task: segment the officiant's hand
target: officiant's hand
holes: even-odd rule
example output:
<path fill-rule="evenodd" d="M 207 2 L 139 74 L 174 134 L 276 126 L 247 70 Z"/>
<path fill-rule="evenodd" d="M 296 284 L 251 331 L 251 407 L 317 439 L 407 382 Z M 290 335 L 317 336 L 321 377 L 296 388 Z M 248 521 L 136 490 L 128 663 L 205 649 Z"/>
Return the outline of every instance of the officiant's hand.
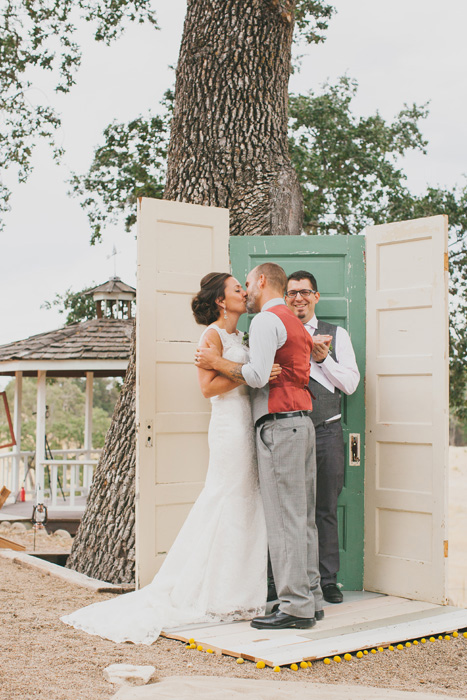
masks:
<path fill-rule="evenodd" d="M 282 370 L 281 366 L 278 364 L 273 364 L 271 371 L 270 377 L 269 378 L 269 382 L 274 381 L 280 374 Z"/>
<path fill-rule="evenodd" d="M 314 361 L 318 363 L 322 363 L 328 355 L 330 347 L 330 344 L 332 340 L 332 336 L 328 335 L 316 335 L 316 333 L 313 337 L 313 345 L 311 355 Z"/>
<path fill-rule="evenodd" d="M 198 348 L 195 354 L 195 363 L 197 367 L 202 369 L 211 370 L 215 369 L 216 360 L 220 358 L 221 354 L 215 344 L 206 338 L 207 347 Z"/>

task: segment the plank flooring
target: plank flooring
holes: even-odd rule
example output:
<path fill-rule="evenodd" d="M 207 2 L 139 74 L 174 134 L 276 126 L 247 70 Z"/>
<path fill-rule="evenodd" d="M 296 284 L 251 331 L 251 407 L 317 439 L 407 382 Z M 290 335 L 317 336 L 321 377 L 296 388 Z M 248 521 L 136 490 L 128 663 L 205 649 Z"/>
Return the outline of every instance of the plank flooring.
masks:
<path fill-rule="evenodd" d="M 325 619 L 309 630 L 288 629 L 271 631 L 253 629 L 247 621 L 193 625 L 165 630 L 163 634 L 167 637 L 187 642 L 191 637 L 205 649 L 210 648 L 216 653 L 239 657 L 256 662 L 263 661 L 269 666 L 278 666 L 323 658 L 373 648 L 382 647 L 449 632 L 467 627 L 467 609 L 443 606 L 395 597 L 363 592 L 345 592 L 344 603 L 337 605 L 326 605 L 325 610 Z"/>

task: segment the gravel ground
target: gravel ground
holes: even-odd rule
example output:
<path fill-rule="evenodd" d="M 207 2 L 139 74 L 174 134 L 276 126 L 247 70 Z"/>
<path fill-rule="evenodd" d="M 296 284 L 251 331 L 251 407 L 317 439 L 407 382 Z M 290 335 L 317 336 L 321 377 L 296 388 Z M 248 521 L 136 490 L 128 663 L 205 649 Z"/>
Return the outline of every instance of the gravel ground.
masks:
<path fill-rule="evenodd" d="M 9 521 L 0 522 L 0 535 L 16 543 L 24 546 L 27 553 L 31 552 L 69 554 L 71 550 L 72 538 L 66 530 L 58 530 L 54 533 L 50 534 L 44 528 L 35 531 L 31 526 L 27 527 L 22 522 L 16 522 L 11 525 Z"/>
<path fill-rule="evenodd" d="M 187 649 L 183 643 L 161 638 L 151 647 L 127 644 L 119 645 L 75 630 L 60 622 L 59 617 L 80 607 L 112 596 L 94 593 L 31 569 L 25 568 L 7 559 L 0 559 L 0 605 L 1 617 L 0 638 L 1 652 L 0 675 L 0 700 L 93 700 L 110 698 L 117 689 L 103 679 L 103 669 L 114 662 L 155 666 L 158 678 L 176 675 L 212 675 L 280 681 L 310 681 L 323 683 L 359 685 L 436 693 L 467 698 L 467 639 L 462 636 L 393 652 L 388 651 L 328 666 L 319 661 L 306 670 L 294 671 L 284 668 L 279 675 L 270 669 L 259 670 L 249 661 L 239 666 L 232 657 L 219 657 Z"/>

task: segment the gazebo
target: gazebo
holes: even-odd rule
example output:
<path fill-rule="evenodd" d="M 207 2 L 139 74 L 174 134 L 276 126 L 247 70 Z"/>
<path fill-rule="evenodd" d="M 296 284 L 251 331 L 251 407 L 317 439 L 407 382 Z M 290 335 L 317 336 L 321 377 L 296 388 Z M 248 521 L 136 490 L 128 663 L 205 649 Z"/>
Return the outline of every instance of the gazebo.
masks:
<path fill-rule="evenodd" d="M 76 496 L 86 496 L 90 486 L 94 467 L 97 462 L 98 452 L 92 444 L 93 377 L 124 377 L 130 356 L 131 338 L 134 323 L 133 308 L 136 297 L 136 290 L 115 277 L 105 283 L 89 290 L 86 294 L 92 294 L 96 307 L 96 318 L 64 326 L 56 330 L 39 334 L 26 339 L 0 346 L 0 375 L 15 376 L 15 390 L 13 426 L 16 444 L 10 452 L 0 454 L 0 478 L 16 500 L 28 471 L 28 461 L 35 456 L 35 488 L 31 490 L 37 503 L 45 503 L 45 471 L 49 474 L 48 502 L 53 508 L 63 510 L 77 510 L 84 507 L 84 499 L 80 499 L 81 505 L 76 502 Z M 46 377 L 86 377 L 86 385 L 84 445 L 82 449 L 53 451 L 46 450 Z M 34 454 L 21 450 L 21 430 L 22 384 L 23 377 L 37 377 L 36 441 Z M 62 506 L 57 503 L 57 488 L 69 494 Z"/>

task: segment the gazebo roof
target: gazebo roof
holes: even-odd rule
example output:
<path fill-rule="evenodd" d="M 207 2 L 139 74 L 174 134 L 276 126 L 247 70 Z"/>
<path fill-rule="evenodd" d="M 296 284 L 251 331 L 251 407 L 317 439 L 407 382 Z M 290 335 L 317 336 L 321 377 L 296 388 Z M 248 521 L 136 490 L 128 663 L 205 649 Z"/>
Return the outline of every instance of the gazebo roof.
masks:
<path fill-rule="evenodd" d="M 134 323 L 133 319 L 99 318 L 64 326 L 60 329 L 35 335 L 26 339 L 0 346 L 0 375 L 12 375 L 17 371 L 22 371 L 25 376 L 33 376 L 39 370 L 46 370 L 49 376 L 82 376 L 87 371 L 92 371 L 98 376 L 124 376 L 130 355 L 131 337 Z"/>
<path fill-rule="evenodd" d="M 130 286 L 125 283 L 118 277 L 113 277 L 105 283 L 88 290 L 85 294 L 106 293 L 114 294 L 117 293 L 128 293 L 132 294 L 136 297 L 136 289 Z"/>

